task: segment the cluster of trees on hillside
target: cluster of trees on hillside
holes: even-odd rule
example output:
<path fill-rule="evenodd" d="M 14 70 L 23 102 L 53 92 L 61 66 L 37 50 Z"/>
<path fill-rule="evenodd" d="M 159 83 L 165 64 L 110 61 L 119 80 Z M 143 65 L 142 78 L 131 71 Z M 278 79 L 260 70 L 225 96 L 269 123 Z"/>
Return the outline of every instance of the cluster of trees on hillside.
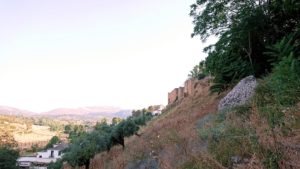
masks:
<path fill-rule="evenodd" d="M 75 140 L 73 138 L 79 137 L 80 136 L 86 132 L 86 130 L 85 126 L 81 125 L 72 124 L 68 124 L 64 126 L 64 133 L 69 135 L 69 137 L 71 140 Z"/>
<path fill-rule="evenodd" d="M 48 126 L 50 127 L 50 131 L 63 131 L 64 129 L 65 124 L 66 126 L 66 122 L 64 121 L 57 120 L 44 117 L 36 117 L 38 118 L 34 118 L 34 124 L 37 125 L 44 126 Z"/>
<path fill-rule="evenodd" d="M 34 119 L 33 118 L 23 117 L 7 115 L 0 115 L 0 128 L 6 129 L 5 130 L 5 131 L 10 132 L 14 132 L 16 131 L 24 133 L 28 133 L 32 132 L 32 125 L 34 121 Z"/>
<path fill-rule="evenodd" d="M 0 169 L 17 169 L 16 165 L 16 161 L 19 156 L 19 153 L 16 148 L 17 144 L 17 143 L 14 139 L 13 134 L 9 131 L 0 128 Z"/>
<path fill-rule="evenodd" d="M 0 168 L 3 169 L 17 169 L 18 167 L 16 165 L 17 158 L 19 157 L 19 152 L 12 147 L 8 146 L 0 146 Z"/>
<path fill-rule="evenodd" d="M 265 168 L 275 169 L 284 167 L 287 158 L 285 150 L 278 148 L 282 145 L 278 138 L 287 137 L 294 134 L 298 129 L 296 126 L 300 118 L 297 114 L 298 109 L 293 107 L 300 102 L 300 0 L 197 0 L 196 3 L 191 5 L 191 9 L 190 16 L 193 17 L 194 29 L 191 37 L 198 36 L 204 41 L 211 36 L 216 36 L 220 38 L 216 43 L 205 48 L 204 51 L 208 53 L 207 57 L 203 62 L 204 71 L 213 77 L 214 84 L 211 88 L 211 92 L 221 92 L 232 86 L 242 78 L 249 75 L 254 75 L 261 78 L 255 92 L 250 104 L 237 107 L 229 112 L 218 112 L 207 129 L 204 126 L 200 131 L 200 136 L 208 142 L 208 148 L 209 152 L 218 163 L 226 167 L 232 167 L 231 158 L 238 156 L 244 158 L 256 156 Z M 257 113 L 259 120 L 266 121 L 268 126 L 259 126 L 268 132 L 263 133 L 256 133 L 257 127 L 250 117 L 252 113 Z M 197 64 L 191 73 L 195 79 L 200 72 Z M 261 139 L 265 140 L 268 139 L 273 140 L 262 144 Z M 290 167 L 297 166 L 288 161 Z"/>
<path fill-rule="evenodd" d="M 103 120 L 95 125 L 94 130 L 90 132 L 82 132 L 79 136 L 71 138 L 71 145 L 66 151 L 64 155 L 62 160 L 60 160 L 55 163 L 50 164 L 49 169 L 61 169 L 63 161 L 67 161 L 71 166 L 81 166 L 85 165 L 86 168 L 89 168 L 90 160 L 96 154 L 105 151 L 110 151 L 111 148 L 116 145 L 120 145 L 125 149 L 124 138 L 134 135 L 141 136 L 138 132 L 141 125 L 146 125 L 146 122 L 152 119 L 152 115 L 146 108 L 144 111 L 142 110 L 133 111 L 131 116 L 126 119 L 122 120 L 118 118 L 114 118 L 111 124 L 108 124 L 106 120 Z M 135 113 L 137 112 L 142 112 L 139 114 Z"/>
<path fill-rule="evenodd" d="M 217 1 L 203 0 L 197 0 L 196 3 L 191 5 L 191 9 L 190 16 L 193 17 L 194 29 L 192 37 L 199 35 L 204 42 L 209 36 L 216 36 L 220 39 L 213 45 L 207 47 L 203 50 L 208 53 L 208 57 L 204 60 L 205 71 L 214 77 L 214 86 L 210 89 L 214 92 L 221 92 L 242 78 L 251 74 L 260 77 L 265 75 L 271 72 L 276 64 L 277 64 L 290 54 L 294 60 L 299 60 L 300 2 L 296 0 L 221 0 Z"/>
<path fill-rule="evenodd" d="M 195 65 L 193 69 L 192 69 L 188 75 L 189 78 L 192 78 L 200 80 L 204 78 L 208 75 L 210 74 L 208 73 L 206 68 L 205 67 L 205 63 L 204 61 L 200 61 L 199 64 Z"/>

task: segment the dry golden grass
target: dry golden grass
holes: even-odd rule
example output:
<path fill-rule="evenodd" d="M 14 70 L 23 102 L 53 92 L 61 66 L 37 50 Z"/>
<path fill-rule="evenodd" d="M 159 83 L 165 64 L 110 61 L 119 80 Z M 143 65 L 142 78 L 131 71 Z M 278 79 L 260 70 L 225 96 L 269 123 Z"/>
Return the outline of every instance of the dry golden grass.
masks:
<path fill-rule="evenodd" d="M 299 124 L 300 116 L 300 103 L 295 106 L 288 109 L 285 113 L 285 125 L 280 127 L 276 127 L 272 130 L 269 126 L 267 121 L 265 118 L 261 118 L 258 113 L 258 110 L 254 109 L 256 108 L 253 104 L 253 111 L 251 115 L 250 121 L 255 129 L 257 134 L 259 138 L 259 144 L 265 149 L 269 149 L 269 150 L 281 152 L 282 158 L 279 164 L 280 168 L 295 168 L 300 169 L 300 123 Z M 255 164 L 262 167 L 261 161 L 257 160 L 264 157 L 255 157 Z M 248 168 L 254 168 L 250 163 L 246 166 L 241 167 Z M 283 133 L 283 129 L 288 130 Z"/>
<path fill-rule="evenodd" d="M 32 125 L 32 132 L 28 133 L 14 133 L 14 137 L 17 142 L 22 142 L 20 143 L 29 142 L 45 141 L 49 141 L 56 133 L 55 132 L 51 132 L 48 126 L 42 126 Z"/>
<path fill-rule="evenodd" d="M 193 96 L 186 97 L 174 106 L 170 106 L 166 112 L 148 123 L 147 126 L 142 127 L 139 132 L 141 135 L 140 137 L 134 136 L 125 139 L 125 145 L 126 147 L 124 151 L 121 146 L 116 146 L 112 148 L 110 152 L 104 152 L 96 155 L 91 161 L 90 169 L 124 169 L 128 164 L 145 159 L 157 159 L 159 164 L 159 168 L 164 169 L 173 169 L 180 168 L 185 164 L 190 162 L 194 165 L 200 166 L 207 165 L 206 168 L 223 169 L 224 167 L 218 162 L 206 151 L 204 142 L 199 138 L 196 126 L 197 121 L 207 114 L 216 112 L 218 101 L 227 93 L 225 92 L 220 95 L 211 95 L 209 92 L 209 82 L 201 83 L 202 90 Z M 254 104 L 252 107 L 249 121 L 245 122 L 245 126 L 252 126 L 259 138 L 259 144 L 266 149 L 276 149 L 279 143 L 286 145 L 279 147 L 283 153 L 283 157 L 281 168 L 285 168 L 291 164 L 297 168 L 299 165 L 300 153 L 297 146 L 300 144 L 300 125 L 296 122 L 291 123 L 296 118 L 300 119 L 300 104 L 286 113 L 287 119 L 291 121 L 290 126 L 293 130 L 284 136 L 275 130 L 275 140 L 266 120 L 259 115 Z M 249 160 L 249 163 L 236 166 L 239 169 L 263 169 L 263 155 L 258 153 L 254 153 Z M 238 118 L 231 122 L 241 123 Z M 63 169 L 72 169 L 69 165 Z M 77 167 L 77 169 L 84 169 L 84 167 Z"/>
<path fill-rule="evenodd" d="M 199 157 L 203 149 L 203 145 L 197 134 L 196 123 L 200 118 L 209 113 L 213 113 L 217 110 L 218 96 L 216 95 L 210 95 L 208 82 L 204 82 L 198 87 L 202 87 L 202 91 L 197 93 L 193 96 L 190 96 L 183 99 L 180 104 L 179 104 L 157 118 L 149 122 L 147 126 L 140 128 L 141 137 L 133 136 L 126 139 L 125 142 L 126 147 L 124 151 L 120 146 L 113 147 L 109 153 L 105 152 L 96 155 L 91 161 L 90 169 L 96 169 L 106 168 L 109 169 L 123 169 L 130 162 L 132 162 L 147 158 L 157 159 L 159 163 L 159 168 L 166 169 L 171 169 L 178 168 L 186 161 L 196 157 Z M 70 169 L 68 167 L 64 169 Z"/>

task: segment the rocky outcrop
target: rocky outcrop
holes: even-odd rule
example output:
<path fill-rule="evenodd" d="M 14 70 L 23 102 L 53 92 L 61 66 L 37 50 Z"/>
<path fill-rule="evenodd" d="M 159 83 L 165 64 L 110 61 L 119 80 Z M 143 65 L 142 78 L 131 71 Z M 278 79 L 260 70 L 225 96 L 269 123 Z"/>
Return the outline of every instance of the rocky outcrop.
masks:
<path fill-rule="evenodd" d="M 242 105 L 244 104 L 253 96 L 256 85 L 257 87 L 257 82 L 255 77 L 251 75 L 251 76 L 246 77 L 239 82 L 219 103 L 218 108 L 219 111 L 226 110 L 227 110 L 236 106 Z"/>

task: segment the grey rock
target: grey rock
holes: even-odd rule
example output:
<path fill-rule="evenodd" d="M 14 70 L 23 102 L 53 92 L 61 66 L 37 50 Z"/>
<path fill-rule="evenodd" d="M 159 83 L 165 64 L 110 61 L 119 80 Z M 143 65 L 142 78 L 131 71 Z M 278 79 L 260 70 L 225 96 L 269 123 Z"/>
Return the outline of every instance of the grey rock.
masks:
<path fill-rule="evenodd" d="M 238 167 L 239 165 L 246 164 L 250 162 L 250 159 L 248 158 L 243 157 L 239 156 L 232 156 L 230 159 L 229 169 L 232 169 Z"/>
<path fill-rule="evenodd" d="M 233 107 L 245 104 L 253 95 L 256 87 L 257 85 L 257 81 L 255 77 L 251 75 L 251 76 L 246 77 L 239 82 L 219 103 L 218 108 L 219 111 L 227 110 L 233 108 Z"/>
<path fill-rule="evenodd" d="M 127 169 L 158 169 L 159 164 L 158 161 L 159 160 L 153 159 L 143 159 L 145 160 L 141 160 L 136 162 L 131 162 L 124 168 Z"/>

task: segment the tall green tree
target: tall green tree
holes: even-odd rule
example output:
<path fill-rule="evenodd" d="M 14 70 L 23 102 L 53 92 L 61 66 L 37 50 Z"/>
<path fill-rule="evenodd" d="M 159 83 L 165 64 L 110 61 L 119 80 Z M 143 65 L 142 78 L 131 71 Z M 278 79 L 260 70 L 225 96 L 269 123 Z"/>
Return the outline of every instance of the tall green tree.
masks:
<path fill-rule="evenodd" d="M 122 121 L 122 119 L 118 117 L 113 117 L 112 121 L 112 125 L 116 125 Z"/>
<path fill-rule="evenodd" d="M 195 65 L 193 69 L 190 71 L 189 78 L 200 79 L 198 80 L 202 79 L 209 74 L 206 69 L 205 67 L 205 63 L 206 62 L 202 61 L 200 62 L 198 63 L 200 64 Z"/>
<path fill-rule="evenodd" d="M 17 169 L 16 163 L 17 161 L 18 156 L 19 158 L 19 152 L 10 147 L 6 146 L 2 147 L 0 147 L 0 169 Z"/>
<path fill-rule="evenodd" d="M 221 91 L 245 76 L 252 74 L 260 76 L 271 71 L 272 66 L 269 55 L 264 55 L 267 46 L 274 44 L 278 40 L 290 32 L 296 31 L 299 27 L 300 17 L 300 8 L 299 1 L 293 0 L 220 0 L 216 1 L 204 0 L 197 0 L 196 4 L 191 5 L 191 10 L 190 15 L 193 17 L 194 29 L 192 37 L 199 35 L 202 40 L 206 40 L 210 36 L 214 35 L 219 37 L 219 41 L 215 44 L 204 49 L 209 54 L 205 62 L 207 70 L 214 76 L 215 86 L 212 87 L 213 91 Z"/>
<path fill-rule="evenodd" d="M 54 136 L 49 140 L 48 144 L 45 146 L 45 149 L 52 148 L 54 144 L 56 144 L 60 142 L 60 140 L 58 136 Z"/>

